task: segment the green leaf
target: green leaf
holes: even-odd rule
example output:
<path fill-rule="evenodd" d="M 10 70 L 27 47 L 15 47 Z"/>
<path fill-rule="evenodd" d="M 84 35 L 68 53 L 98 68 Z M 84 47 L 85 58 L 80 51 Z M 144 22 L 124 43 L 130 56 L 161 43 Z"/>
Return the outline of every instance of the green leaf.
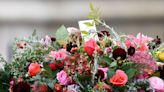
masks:
<path fill-rule="evenodd" d="M 87 17 L 91 19 L 94 19 L 94 13 L 92 12 L 90 12 Z"/>
<path fill-rule="evenodd" d="M 87 22 L 82 23 L 89 27 L 93 26 L 94 25 L 94 21 L 93 23 Z"/>
<path fill-rule="evenodd" d="M 57 30 L 55 35 L 57 42 L 60 42 L 58 43 L 62 45 L 66 44 L 67 41 L 69 37 L 69 34 L 65 26 L 63 25 L 58 29 Z"/>
<path fill-rule="evenodd" d="M 108 78 L 110 78 L 115 74 L 115 70 L 113 69 L 109 69 L 107 73 L 108 74 Z"/>
<path fill-rule="evenodd" d="M 133 78 L 137 71 L 136 69 L 128 69 L 128 70 L 124 72 L 127 74 L 128 78 L 129 79 Z"/>
<path fill-rule="evenodd" d="M 90 3 L 90 10 L 93 11 L 94 11 L 94 8 L 93 3 Z"/>
<path fill-rule="evenodd" d="M 116 62 L 112 62 L 110 65 L 110 67 L 116 67 L 117 65 L 117 63 Z"/>
<path fill-rule="evenodd" d="M 86 31 L 82 30 L 81 33 L 85 35 L 86 35 L 90 34 Z"/>
<path fill-rule="evenodd" d="M 54 83 L 50 83 L 52 82 L 48 83 L 48 85 L 52 90 L 54 87 Z"/>
<path fill-rule="evenodd" d="M 103 60 L 109 65 L 111 64 L 112 60 L 112 59 L 107 56 L 103 56 Z"/>
<path fill-rule="evenodd" d="M 52 75 L 53 73 L 51 69 L 48 65 L 49 64 L 44 64 L 44 67 L 45 71 L 43 72 L 44 76 L 51 78 L 55 77 Z"/>

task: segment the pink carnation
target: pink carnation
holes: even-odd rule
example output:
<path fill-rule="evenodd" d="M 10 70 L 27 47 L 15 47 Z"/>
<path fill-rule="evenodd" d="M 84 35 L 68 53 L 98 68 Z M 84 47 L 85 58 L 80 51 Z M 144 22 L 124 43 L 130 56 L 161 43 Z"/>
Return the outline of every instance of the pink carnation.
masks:
<path fill-rule="evenodd" d="M 52 51 L 48 54 L 55 59 L 63 59 L 67 57 L 68 53 L 66 50 L 67 49 L 61 49 L 57 51 Z"/>
<path fill-rule="evenodd" d="M 164 92 L 164 82 L 161 78 L 157 77 L 152 77 L 148 79 L 150 84 L 150 87 L 154 89 L 155 91 L 156 92 Z"/>
<path fill-rule="evenodd" d="M 57 78 L 58 82 L 62 85 L 68 85 L 70 82 L 70 80 L 67 74 L 63 69 L 62 72 L 61 70 L 58 74 L 57 72 Z"/>

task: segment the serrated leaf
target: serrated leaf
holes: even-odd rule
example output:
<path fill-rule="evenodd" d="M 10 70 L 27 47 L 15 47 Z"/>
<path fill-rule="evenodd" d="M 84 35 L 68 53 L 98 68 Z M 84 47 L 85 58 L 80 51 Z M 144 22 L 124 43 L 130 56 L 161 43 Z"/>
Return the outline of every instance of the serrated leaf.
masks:
<path fill-rule="evenodd" d="M 65 26 L 63 25 L 58 29 L 57 30 L 55 35 L 57 42 L 59 42 L 60 45 L 66 44 L 67 41 L 69 37 L 69 34 Z"/>
<path fill-rule="evenodd" d="M 129 79 L 133 78 L 136 73 L 137 70 L 135 69 L 127 69 L 129 70 L 125 71 L 128 77 L 128 79 Z"/>
<path fill-rule="evenodd" d="M 94 24 L 95 23 L 86 22 L 82 23 L 89 27 L 93 26 Z"/>

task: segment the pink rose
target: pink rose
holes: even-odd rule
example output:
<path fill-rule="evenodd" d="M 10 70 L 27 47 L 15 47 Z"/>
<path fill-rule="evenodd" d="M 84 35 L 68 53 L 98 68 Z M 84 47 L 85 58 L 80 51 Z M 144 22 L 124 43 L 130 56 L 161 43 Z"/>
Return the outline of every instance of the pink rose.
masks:
<path fill-rule="evenodd" d="M 57 72 L 57 78 L 58 82 L 62 85 L 68 85 L 70 81 L 70 80 L 67 74 L 63 69 L 62 72 L 61 70 L 58 74 Z"/>
<path fill-rule="evenodd" d="M 164 82 L 161 78 L 157 77 L 152 77 L 148 79 L 150 84 L 150 87 L 156 90 L 154 91 L 156 92 L 164 92 Z"/>
<path fill-rule="evenodd" d="M 106 67 L 107 68 L 98 68 L 98 70 L 100 70 L 104 72 L 104 78 L 101 80 L 106 80 L 108 78 L 107 73 L 108 70 L 110 70 Z"/>
<path fill-rule="evenodd" d="M 98 46 L 95 40 L 94 39 L 90 39 L 90 40 L 84 43 L 84 51 L 87 52 L 88 55 L 92 56 L 92 55 L 97 48 L 98 50 Z"/>
<path fill-rule="evenodd" d="M 41 69 L 39 64 L 37 63 L 31 63 L 28 68 L 28 72 L 30 76 L 35 76 L 40 73 Z"/>
<path fill-rule="evenodd" d="M 115 75 L 111 78 L 110 77 L 110 82 L 115 85 L 118 86 L 125 86 L 125 84 L 126 84 L 128 80 L 128 76 L 124 73 L 125 72 L 121 70 L 117 70 Z"/>
<path fill-rule="evenodd" d="M 66 50 L 67 49 L 61 49 L 57 51 L 52 51 L 48 54 L 55 59 L 63 59 L 67 57 L 68 53 Z"/>

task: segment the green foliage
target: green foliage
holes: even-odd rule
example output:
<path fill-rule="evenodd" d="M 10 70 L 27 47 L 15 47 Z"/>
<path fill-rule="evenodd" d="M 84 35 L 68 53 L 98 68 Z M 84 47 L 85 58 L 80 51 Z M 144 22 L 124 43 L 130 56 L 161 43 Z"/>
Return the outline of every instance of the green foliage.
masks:
<path fill-rule="evenodd" d="M 10 77 L 9 73 L 3 70 L 0 70 L 0 84 L 1 82 L 0 87 L 0 92 L 8 92 L 9 87 Z"/>
<path fill-rule="evenodd" d="M 125 72 L 128 76 L 128 79 L 131 80 L 135 75 L 139 73 L 140 72 L 136 70 L 139 70 L 138 67 L 144 68 L 143 67 L 137 64 L 130 62 L 124 62 L 121 68 L 121 69 L 125 71 Z"/>
<path fill-rule="evenodd" d="M 36 36 L 36 31 L 34 31 L 32 35 L 29 37 L 22 40 L 18 39 L 19 38 L 15 39 L 15 42 L 13 46 L 13 54 L 12 63 L 8 65 L 7 69 L 11 70 L 13 71 L 10 71 L 12 75 L 16 78 L 21 77 L 27 77 L 28 65 L 33 62 L 39 62 L 37 63 L 46 62 L 45 57 L 46 57 L 45 55 L 49 53 L 53 48 L 52 47 L 48 47 L 48 48 L 44 46 L 40 43 L 40 39 L 39 41 L 37 34 Z M 24 41 L 28 43 L 27 44 L 23 49 L 20 49 L 17 45 L 18 41 L 19 43 L 20 41 Z"/>
<path fill-rule="evenodd" d="M 88 18 L 93 19 L 94 19 L 97 25 L 100 24 L 96 21 L 100 21 L 100 16 L 101 14 L 99 8 L 95 8 L 91 2 L 90 5 L 90 13 L 88 14 Z"/>
<path fill-rule="evenodd" d="M 115 74 L 115 69 L 109 69 L 107 73 L 109 79 L 110 78 Z"/>
<path fill-rule="evenodd" d="M 127 74 L 128 78 L 129 79 L 133 78 L 136 74 L 137 70 L 135 69 L 128 69 L 128 70 L 124 72 Z"/>
<path fill-rule="evenodd" d="M 99 59 L 103 59 L 101 60 L 104 61 L 109 67 L 112 62 L 112 59 L 108 56 L 101 56 L 103 57 Z"/>
<path fill-rule="evenodd" d="M 138 92 L 139 89 L 141 89 L 145 91 L 146 92 L 148 92 L 152 89 L 149 87 L 149 83 L 147 79 L 139 79 L 141 80 L 137 80 L 127 85 L 127 92 Z"/>

